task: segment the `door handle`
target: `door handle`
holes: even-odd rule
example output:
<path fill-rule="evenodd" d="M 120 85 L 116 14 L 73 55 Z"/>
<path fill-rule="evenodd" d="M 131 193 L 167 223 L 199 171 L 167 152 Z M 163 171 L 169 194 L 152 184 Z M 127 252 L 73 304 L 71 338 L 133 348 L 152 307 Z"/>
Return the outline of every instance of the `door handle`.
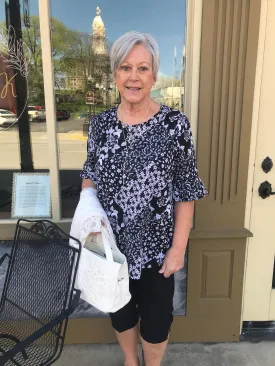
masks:
<path fill-rule="evenodd" d="M 272 186 L 268 181 L 264 181 L 266 182 L 261 183 L 258 190 L 259 196 L 264 199 L 269 197 L 271 195 L 275 195 L 275 192 L 272 192 Z"/>

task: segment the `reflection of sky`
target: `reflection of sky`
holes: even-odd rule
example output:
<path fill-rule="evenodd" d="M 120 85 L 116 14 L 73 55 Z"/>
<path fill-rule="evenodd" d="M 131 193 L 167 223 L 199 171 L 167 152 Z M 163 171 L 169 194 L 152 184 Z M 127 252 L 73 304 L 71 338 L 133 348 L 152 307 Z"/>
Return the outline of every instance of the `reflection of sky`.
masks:
<path fill-rule="evenodd" d="M 97 5 L 101 8 L 103 21 L 107 30 L 108 40 L 113 41 L 124 32 L 132 30 L 147 32 L 153 35 L 159 43 L 161 55 L 161 72 L 172 75 L 173 63 L 174 47 L 177 46 L 177 70 L 179 70 L 180 61 L 179 60 L 182 51 L 185 29 L 185 0 L 141 0 L 137 1 L 123 0 L 51 0 L 51 10 L 52 16 L 63 22 L 68 27 L 72 29 L 87 32 L 91 32 L 91 27 Z M 38 0 L 29 0 L 32 14 L 38 15 Z M 4 3 L 0 10 L 0 19 L 4 19 Z"/>

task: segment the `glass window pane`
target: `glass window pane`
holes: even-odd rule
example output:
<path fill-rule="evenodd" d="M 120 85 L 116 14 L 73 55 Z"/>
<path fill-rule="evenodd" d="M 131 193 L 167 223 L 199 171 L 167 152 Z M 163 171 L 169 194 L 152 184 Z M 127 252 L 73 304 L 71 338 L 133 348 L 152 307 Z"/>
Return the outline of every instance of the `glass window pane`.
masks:
<path fill-rule="evenodd" d="M 177 0 L 171 8 L 171 3 L 164 1 L 155 1 L 127 4 L 123 1 L 116 2 L 102 1 L 99 9 L 94 1 L 84 1 L 81 8 L 81 23 L 75 15 L 79 10 L 78 4 L 74 1 L 67 1 L 65 6 L 65 0 L 60 2 L 51 1 L 52 29 L 52 46 L 56 102 L 56 114 L 58 135 L 62 205 L 62 218 L 71 218 L 78 200 L 74 196 L 78 191 L 75 185 L 80 186 L 79 172 L 86 158 L 86 147 L 88 124 L 91 117 L 111 107 L 119 102 L 119 96 L 112 78 L 110 67 L 109 51 L 114 41 L 122 34 L 133 29 L 152 34 L 159 44 L 161 60 L 157 82 L 151 92 L 151 97 L 160 103 L 183 110 L 184 93 L 186 6 L 186 0 Z M 88 105 L 86 98 L 88 92 L 90 96 Z M 66 16 L 63 7 L 66 6 Z M 167 17 L 169 13 L 173 14 Z"/>
<path fill-rule="evenodd" d="M 81 181 L 79 175 L 87 156 L 87 133 L 89 121 L 91 117 L 119 103 L 119 96 L 112 77 L 110 67 L 109 51 L 114 41 L 121 35 L 130 30 L 146 32 L 154 36 L 159 44 L 161 61 L 158 79 L 151 92 L 151 97 L 160 103 L 183 110 L 184 91 L 185 55 L 186 0 L 176 0 L 172 3 L 162 0 L 132 2 L 121 0 L 116 1 L 102 0 L 99 5 L 96 1 L 87 0 L 81 1 L 81 9 L 78 2 L 71 0 L 51 1 L 52 29 L 52 47 L 56 102 L 56 110 L 59 151 L 62 209 L 62 218 L 69 218 L 73 216 L 79 197 Z M 184 270 L 179 274 L 180 280 L 176 283 L 178 296 L 175 300 L 175 314 L 184 314 L 185 310 L 186 278 L 186 271 Z M 84 305 L 75 316 L 100 315 L 95 309 Z"/>
<path fill-rule="evenodd" d="M 16 46 L 15 42 L 8 42 L 15 38 L 12 37 L 13 27 L 9 27 L 8 20 L 6 16 L 5 2 L 1 2 L 0 9 L 0 26 L 1 38 L 0 51 L 1 55 L 0 60 L 0 177 L 0 219 L 11 217 L 11 200 L 12 182 L 13 172 L 21 172 L 21 167 L 27 166 L 35 172 L 44 171 L 48 171 L 49 166 L 48 153 L 48 143 L 46 126 L 45 121 L 45 112 L 40 108 L 45 106 L 44 97 L 44 90 L 39 21 L 38 12 L 38 0 L 33 0 L 28 3 L 30 3 L 30 25 L 27 24 L 27 19 L 23 15 L 23 9 L 20 5 L 17 10 L 19 15 L 21 13 L 21 23 L 23 42 L 23 60 L 11 47 Z M 22 110 L 27 110 L 26 116 L 20 125 L 20 130 L 17 121 L 17 100 L 19 100 L 22 106 Z M 34 164 L 31 168 L 31 160 Z M 18 87 L 16 91 L 16 83 Z"/>

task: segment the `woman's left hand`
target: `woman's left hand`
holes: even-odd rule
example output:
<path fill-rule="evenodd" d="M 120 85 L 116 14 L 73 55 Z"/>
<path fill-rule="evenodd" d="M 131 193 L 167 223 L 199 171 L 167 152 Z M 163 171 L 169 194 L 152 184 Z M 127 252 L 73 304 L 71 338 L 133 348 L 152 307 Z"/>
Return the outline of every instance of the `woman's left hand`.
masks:
<path fill-rule="evenodd" d="M 160 271 L 158 272 L 164 275 L 164 277 L 168 278 L 171 275 L 177 272 L 184 267 L 185 248 L 175 247 L 172 246 L 168 251 L 165 257 L 164 262 Z"/>

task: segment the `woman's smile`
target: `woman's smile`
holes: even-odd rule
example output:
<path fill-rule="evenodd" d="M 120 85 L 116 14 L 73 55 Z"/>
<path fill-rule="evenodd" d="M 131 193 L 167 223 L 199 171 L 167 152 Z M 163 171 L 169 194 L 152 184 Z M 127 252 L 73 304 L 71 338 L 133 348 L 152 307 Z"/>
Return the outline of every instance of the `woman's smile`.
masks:
<path fill-rule="evenodd" d="M 126 85 L 126 89 L 132 91 L 137 92 L 135 91 L 139 91 L 142 89 L 138 87 L 127 87 Z"/>

